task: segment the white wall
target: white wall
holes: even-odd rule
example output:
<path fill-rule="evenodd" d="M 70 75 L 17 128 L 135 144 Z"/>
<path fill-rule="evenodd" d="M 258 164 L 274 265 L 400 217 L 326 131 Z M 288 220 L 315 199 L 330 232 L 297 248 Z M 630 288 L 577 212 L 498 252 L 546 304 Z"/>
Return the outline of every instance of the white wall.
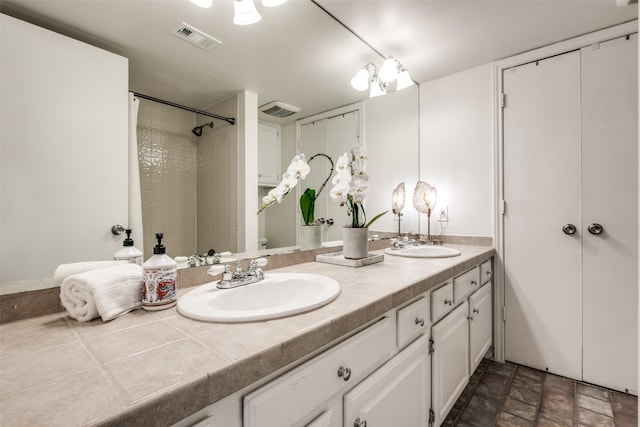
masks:
<path fill-rule="evenodd" d="M 127 226 L 128 210 L 128 59 L 1 14 L 1 124 L 1 202 L 2 208 L 1 245 L 2 283 L 41 276 L 51 276 L 59 263 L 112 259 L 113 253 L 121 247 L 123 236 L 114 237 L 110 230 L 115 223 Z"/>
<path fill-rule="evenodd" d="M 418 178 L 419 158 L 419 90 L 417 85 L 403 90 L 363 101 L 363 111 L 364 143 L 368 158 L 367 171 L 371 188 L 366 200 L 366 211 L 369 219 L 381 212 L 389 210 L 387 214 L 376 221 L 371 227 L 371 231 L 380 231 L 397 232 L 398 228 L 396 218 L 391 211 L 392 192 L 400 182 L 405 182 L 406 200 L 402 218 L 401 233 L 419 233 L 418 223 L 419 215 L 412 203 L 412 196 Z"/>
<path fill-rule="evenodd" d="M 436 210 L 448 205 L 449 221 L 444 233 L 448 235 L 493 236 L 494 215 L 493 210 L 494 90 L 493 66 L 489 64 L 420 84 L 420 178 L 437 188 L 439 198 Z M 440 230 L 436 211 L 431 218 L 432 234 L 438 234 Z M 426 214 L 421 219 L 421 230 L 426 230 Z"/>

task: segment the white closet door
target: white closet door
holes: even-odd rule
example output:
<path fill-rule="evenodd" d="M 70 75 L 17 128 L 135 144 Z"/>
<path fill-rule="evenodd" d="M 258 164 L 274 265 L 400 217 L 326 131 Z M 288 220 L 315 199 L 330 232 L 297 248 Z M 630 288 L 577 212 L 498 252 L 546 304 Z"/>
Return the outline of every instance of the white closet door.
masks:
<path fill-rule="evenodd" d="M 583 373 L 585 381 L 620 390 L 630 389 L 637 393 L 637 365 L 638 203 L 638 109 L 637 98 L 638 88 L 637 33 L 628 40 L 625 37 L 602 43 L 595 48 L 590 46 L 582 49 L 582 98 L 583 228 L 583 308 L 584 338 Z M 586 228 L 593 223 L 601 224 L 605 230 L 599 235 L 591 234 Z"/>
<path fill-rule="evenodd" d="M 581 378 L 582 323 L 581 318 L 581 272 L 580 161 L 580 56 L 578 51 L 565 54 L 503 71 L 503 80 L 506 103 L 504 110 L 504 190 L 506 206 L 504 222 L 506 323 L 505 328 L 505 348 L 507 360 L 577 379 Z M 565 224 L 573 224 L 578 229 L 574 235 L 568 235 L 562 231 Z"/>

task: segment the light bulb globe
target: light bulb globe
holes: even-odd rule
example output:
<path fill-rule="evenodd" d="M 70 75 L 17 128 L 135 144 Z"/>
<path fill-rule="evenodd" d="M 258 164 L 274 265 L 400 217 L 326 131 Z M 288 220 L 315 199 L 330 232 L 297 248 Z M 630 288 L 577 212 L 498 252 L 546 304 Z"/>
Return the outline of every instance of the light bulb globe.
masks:
<path fill-rule="evenodd" d="M 351 82 L 351 86 L 355 89 L 359 91 L 366 91 L 369 86 L 369 73 L 367 69 L 363 68 L 363 69 L 358 70 L 354 77 L 352 78 Z"/>
<path fill-rule="evenodd" d="M 392 82 L 397 78 L 398 74 L 398 70 L 397 61 L 391 57 L 388 57 L 384 62 L 382 67 L 379 72 L 379 76 L 380 80 L 386 83 Z"/>
<path fill-rule="evenodd" d="M 254 0 L 234 0 L 234 17 L 233 22 L 237 25 L 250 25 L 258 22 L 261 20 L 261 16 L 258 12 L 253 1 Z"/>

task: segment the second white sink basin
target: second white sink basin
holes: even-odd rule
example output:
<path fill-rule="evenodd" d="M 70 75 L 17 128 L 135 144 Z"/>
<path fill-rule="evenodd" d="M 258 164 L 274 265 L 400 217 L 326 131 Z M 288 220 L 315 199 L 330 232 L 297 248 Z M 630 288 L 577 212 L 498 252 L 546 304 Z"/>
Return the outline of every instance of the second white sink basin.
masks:
<path fill-rule="evenodd" d="M 462 253 L 456 249 L 444 246 L 409 246 L 402 249 L 386 248 L 385 253 L 392 255 L 419 258 L 441 258 L 458 256 Z"/>
<path fill-rule="evenodd" d="M 272 319 L 302 312 L 317 308 L 328 303 L 337 297 L 340 292 L 340 286 L 338 282 L 332 279 L 321 275 L 298 273 L 265 273 L 265 279 L 259 282 L 230 289 L 216 289 L 216 282 L 209 283 L 201 286 L 179 298 L 177 308 L 182 315 L 198 320 L 220 322 L 241 322 Z"/>

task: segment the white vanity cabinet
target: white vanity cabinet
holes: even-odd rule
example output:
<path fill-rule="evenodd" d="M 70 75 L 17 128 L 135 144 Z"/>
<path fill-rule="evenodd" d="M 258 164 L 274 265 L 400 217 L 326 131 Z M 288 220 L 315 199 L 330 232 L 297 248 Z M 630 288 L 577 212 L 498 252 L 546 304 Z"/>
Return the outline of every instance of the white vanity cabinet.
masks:
<path fill-rule="evenodd" d="M 428 426 L 428 412 L 430 377 L 430 370 L 428 348 L 428 337 L 424 335 L 417 340 L 346 394 L 344 398 L 344 426 Z"/>
<path fill-rule="evenodd" d="M 339 405 L 336 411 L 336 400 L 340 401 L 344 393 L 391 357 L 395 350 L 395 337 L 394 322 L 389 317 L 385 317 L 357 334 L 314 358 L 288 373 L 253 392 L 245 397 L 243 407 L 244 414 L 243 427 L 299 426 L 316 425 L 341 426 L 341 412 Z"/>
<path fill-rule="evenodd" d="M 476 369 L 484 356 L 492 345 L 492 283 L 490 282 L 481 287 L 480 289 L 469 297 L 469 303 L 468 307 L 470 355 L 469 361 L 471 374 Z"/>
<path fill-rule="evenodd" d="M 281 148 L 280 127 L 276 125 L 259 122 L 258 149 L 258 185 L 263 186 L 277 186 L 280 180 L 281 166 Z"/>
<path fill-rule="evenodd" d="M 471 376 L 493 343 L 492 312 L 492 261 L 490 260 L 454 278 L 452 282 L 448 282 L 431 292 L 431 299 L 434 324 L 431 331 L 432 371 L 432 406 L 434 426 L 439 427 L 468 383 Z M 453 305 L 447 302 L 453 297 Z"/>
<path fill-rule="evenodd" d="M 435 418 L 434 425 L 439 426 L 444 419 L 468 383 L 470 375 L 469 364 L 469 337 L 468 302 L 464 301 L 442 320 L 432 327 L 432 390 L 433 410 Z"/>

